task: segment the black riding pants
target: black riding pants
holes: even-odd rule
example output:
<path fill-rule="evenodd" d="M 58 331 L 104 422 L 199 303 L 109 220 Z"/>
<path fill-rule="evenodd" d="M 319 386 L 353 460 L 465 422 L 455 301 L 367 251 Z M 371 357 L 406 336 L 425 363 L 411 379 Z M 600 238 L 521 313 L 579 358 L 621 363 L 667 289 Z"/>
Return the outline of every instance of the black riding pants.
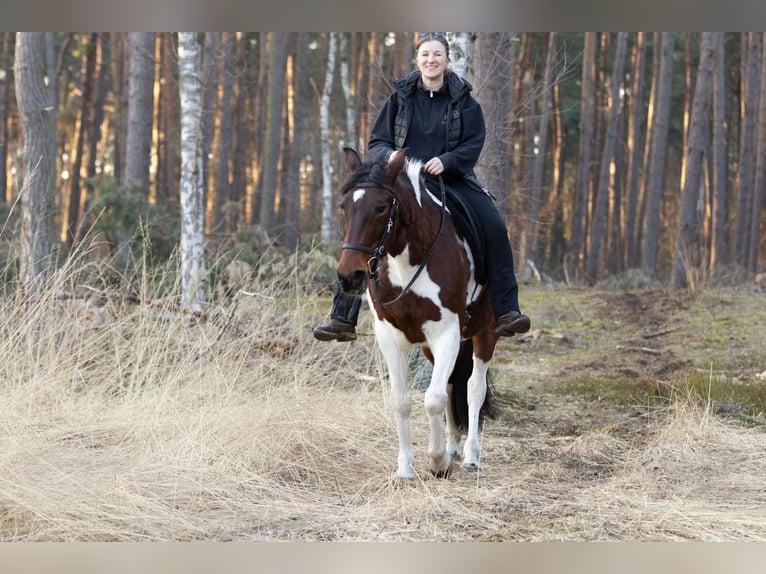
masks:
<path fill-rule="evenodd" d="M 444 183 L 459 193 L 473 208 L 484 236 L 486 251 L 485 258 L 493 312 L 496 318 L 510 311 L 519 311 L 518 292 L 518 284 L 515 276 L 513 255 L 508 236 L 506 225 L 496 206 L 494 201 L 488 193 L 479 190 L 463 180 L 449 180 Z M 438 189 L 438 180 L 427 176 L 427 182 L 431 190 Z"/>

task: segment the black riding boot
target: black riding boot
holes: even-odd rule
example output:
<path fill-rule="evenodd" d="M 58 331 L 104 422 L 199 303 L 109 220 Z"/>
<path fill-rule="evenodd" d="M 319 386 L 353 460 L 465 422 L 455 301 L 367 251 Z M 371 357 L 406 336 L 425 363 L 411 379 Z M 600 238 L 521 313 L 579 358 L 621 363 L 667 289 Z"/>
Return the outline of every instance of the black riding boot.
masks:
<path fill-rule="evenodd" d="M 313 334 L 316 339 L 323 341 L 336 340 L 340 342 L 355 340 L 357 336 L 355 329 L 358 319 L 359 312 L 362 300 L 361 297 L 349 295 L 345 294 L 338 286 L 333 299 L 333 303 L 330 322 L 326 325 L 317 327 L 313 329 Z"/>

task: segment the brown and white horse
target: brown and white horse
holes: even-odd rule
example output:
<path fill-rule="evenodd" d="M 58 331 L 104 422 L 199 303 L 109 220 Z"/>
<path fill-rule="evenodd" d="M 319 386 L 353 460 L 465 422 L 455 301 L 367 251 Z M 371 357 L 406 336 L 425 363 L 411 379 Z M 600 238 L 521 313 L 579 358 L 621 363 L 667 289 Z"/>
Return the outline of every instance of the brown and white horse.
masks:
<path fill-rule="evenodd" d="M 408 357 L 413 346 L 419 345 L 433 365 L 431 380 L 425 394 L 425 408 L 430 419 L 429 466 L 434 476 L 448 476 L 464 433 L 463 468 L 477 471 L 480 461 L 479 427 L 482 414 L 490 414 L 491 408 L 487 374 L 497 340 L 488 291 L 475 283 L 473 254 L 446 208 L 443 192 L 427 189 L 421 172 L 422 162 L 406 158 L 406 149 L 393 154 L 388 163 L 363 162 L 356 151 L 345 147 L 345 162 L 350 175 L 342 188 L 343 195 L 339 203 L 344 219 L 344 244 L 336 270 L 342 288 L 347 294 L 362 295 L 366 292 L 373 311 L 375 336 L 388 369 L 399 440 L 397 476 L 408 480 L 415 476 L 410 430 L 411 397 L 407 379 Z M 446 441 L 442 428 L 446 414 Z"/>

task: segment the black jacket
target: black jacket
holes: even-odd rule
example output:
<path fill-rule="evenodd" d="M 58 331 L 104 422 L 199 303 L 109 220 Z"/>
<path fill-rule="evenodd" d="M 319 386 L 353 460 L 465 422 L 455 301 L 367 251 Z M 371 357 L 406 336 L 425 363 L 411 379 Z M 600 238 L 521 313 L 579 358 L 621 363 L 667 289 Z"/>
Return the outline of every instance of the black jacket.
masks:
<path fill-rule="evenodd" d="M 406 147 L 410 156 L 426 161 L 433 157 L 439 157 L 445 169 L 443 176 L 445 180 L 463 179 L 481 190 L 481 185 L 475 177 L 474 169 L 482 150 L 486 135 L 483 114 L 480 106 L 470 94 L 472 87 L 466 80 L 451 72 L 447 73 L 444 84 L 440 90 L 433 92 L 425 89 L 420 78 L 420 72 L 416 70 L 394 83 L 395 90 L 384 103 L 373 126 L 368 146 L 369 153 L 375 158 L 387 160 L 392 151 Z"/>

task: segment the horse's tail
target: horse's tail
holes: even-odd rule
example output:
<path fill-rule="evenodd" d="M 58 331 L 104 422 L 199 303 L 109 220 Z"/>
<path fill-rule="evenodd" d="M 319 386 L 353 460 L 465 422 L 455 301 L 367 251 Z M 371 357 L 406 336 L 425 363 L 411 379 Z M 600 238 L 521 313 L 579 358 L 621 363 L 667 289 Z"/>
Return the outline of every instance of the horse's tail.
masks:
<path fill-rule="evenodd" d="M 461 343 L 457 359 L 449 380 L 452 385 L 451 402 L 453 417 L 458 428 L 467 431 L 469 419 L 468 415 L 467 384 L 473 369 L 473 344 L 470 338 Z M 484 402 L 480 411 L 480 422 L 486 417 L 494 419 L 496 414 L 490 377 L 488 371 L 486 393 Z"/>

